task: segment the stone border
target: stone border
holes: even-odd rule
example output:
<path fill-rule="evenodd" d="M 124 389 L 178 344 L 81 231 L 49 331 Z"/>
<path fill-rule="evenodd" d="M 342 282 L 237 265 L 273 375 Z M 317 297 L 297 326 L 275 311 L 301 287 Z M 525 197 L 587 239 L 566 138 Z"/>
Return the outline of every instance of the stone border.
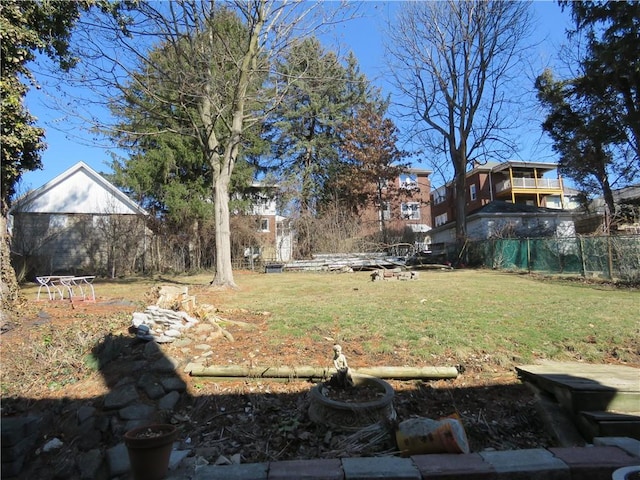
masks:
<path fill-rule="evenodd" d="M 189 464 L 185 461 L 180 469 L 169 472 L 167 480 L 364 480 L 376 479 L 419 480 L 452 480 L 460 478 L 472 480 L 611 480 L 613 472 L 619 468 L 630 466 L 640 466 L 640 441 L 624 437 L 599 437 L 594 439 L 594 444 L 586 447 L 575 447 L 502 451 L 489 451 L 467 454 L 446 454 L 420 455 L 404 458 L 392 456 L 384 457 L 302 460 L 220 466 Z"/>

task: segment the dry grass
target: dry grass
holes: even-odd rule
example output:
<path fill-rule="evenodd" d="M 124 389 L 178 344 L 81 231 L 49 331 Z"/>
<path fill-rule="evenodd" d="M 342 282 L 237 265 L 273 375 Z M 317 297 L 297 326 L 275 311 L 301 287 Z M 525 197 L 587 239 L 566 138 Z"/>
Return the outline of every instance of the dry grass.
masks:
<path fill-rule="evenodd" d="M 432 356 L 451 356 L 463 363 L 468 358 L 490 355 L 490 361 L 500 366 L 541 358 L 581 360 L 595 362 L 615 360 L 638 364 L 640 357 L 640 324 L 638 320 L 639 291 L 602 285 L 483 270 L 458 270 L 454 271 L 422 271 L 418 280 L 371 282 L 367 272 L 351 274 L 297 273 L 242 275 L 239 279 L 240 289 L 216 298 L 217 306 L 271 312 L 270 337 L 278 344 L 283 338 L 322 337 L 330 336 L 341 342 L 358 342 L 370 351 L 385 354 L 404 352 L 418 361 L 428 360 Z"/>
<path fill-rule="evenodd" d="M 640 294 L 639 290 L 619 289 L 607 285 L 551 280 L 537 277 L 480 270 L 422 271 L 418 280 L 371 282 L 367 271 L 351 274 L 305 273 L 262 274 L 243 272 L 236 273 L 237 290 L 223 291 L 209 288 L 210 274 L 188 276 L 99 280 L 95 284 L 98 301 L 95 307 L 78 308 L 63 328 L 28 323 L 40 307 L 55 308 L 51 302 L 34 303 L 37 287 L 26 284 L 21 291 L 30 302 L 23 319 L 29 325 L 19 332 L 20 345 L 3 346 L 2 394 L 23 394 L 42 381 L 52 390 L 65 388 L 96 371 L 90 348 L 108 333 L 125 333 L 130 321 L 130 312 L 147 304 L 146 294 L 155 286 L 168 283 L 188 285 L 199 303 L 209 303 L 226 310 L 269 312 L 268 321 L 259 340 L 262 351 L 276 352 L 288 345 L 306 345 L 308 353 L 332 341 L 347 344 L 349 352 L 360 351 L 363 359 L 376 359 L 389 365 L 426 364 L 460 364 L 468 367 L 509 369 L 515 364 L 534 361 L 539 358 L 596 362 L 623 362 L 640 366 L 640 324 L 637 317 Z M 119 303 L 130 305 L 125 309 L 112 308 L 108 314 L 100 311 L 100 305 Z M 236 353 L 242 356 L 249 354 L 238 347 Z"/>

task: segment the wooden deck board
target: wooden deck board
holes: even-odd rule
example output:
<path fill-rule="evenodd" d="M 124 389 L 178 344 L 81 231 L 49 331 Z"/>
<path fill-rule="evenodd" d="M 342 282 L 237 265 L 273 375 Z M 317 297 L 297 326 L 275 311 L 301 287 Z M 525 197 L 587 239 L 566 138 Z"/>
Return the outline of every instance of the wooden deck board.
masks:
<path fill-rule="evenodd" d="M 528 365 L 516 367 L 519 374 L 527 379 L 535 377 L 574 390 L 586 390 L 591 391 L 598 390 L 636 393 L 640 393 L 640 369 L 622 365 L 599 365 L 564 362 L 548 362 L 538 365 Z"/>
<path fill-rule="evenodd" d="M 547 362 L 537 365 L 527 365 L 515 368 L 523 381 L 528 382 L 553 395 L 560 404 L 569 411 L 575 414 L 581 411 L 590 410 L 615 411 L 633 413 L 640 412 L 640 369 L 621 365 L 596 365 L 579 363 L 557 362 Z"/>
<path fill-rule="evenodd" d="M 590 439 L 594 436 L 622 435 L 640 439 L 640 369 L 622 365 L 598 365 L 562 362 L 546 362 L 539 364 L 516 367 L 520 379 L 551 395 L 562 408 L 571 416 L 586 439 Z"/>

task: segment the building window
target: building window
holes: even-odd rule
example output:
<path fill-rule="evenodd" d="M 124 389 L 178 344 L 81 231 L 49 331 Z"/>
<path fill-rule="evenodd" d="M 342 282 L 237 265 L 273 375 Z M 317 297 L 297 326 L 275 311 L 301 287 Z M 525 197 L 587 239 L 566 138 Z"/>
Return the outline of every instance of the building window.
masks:
<path fill-rule="evenodd" d="M 246 259 L 255 260 L 259 258 L 261 254 L 261 248 L 258 246 L 249 246 L 251 247 L 246 247 L 244 251 L 244 256 Z"/>
<path fill-rule="evenodd" d="M 442 203 L 446 200 L 446 187 L 440 187 L 433 192 L 433 201 L 435 205 Z"/>
<path fill-rule="evenodd" d="M 281 237 L 289 236 L 291 233 L 291 224 L 289 220 L 285 219 L 286 220 L 277 222 L 277 226 L 276 231 L 278 236 Z"/>
<path fill-rule="evenodd" d="M 268 232 L 269 230 L 269 219 L 263 218 L 260 222 L 260 230 L 264 232 Z"/>
<path fill-rule="evenodd" d="M 69 226 L 69 219 L 68 215 L 64 214 L 51 214 L 49 218 L 49 229 L 63 229 Z"/>
<path fill-rule="evenodd" d="M 270 197 L 266 196 L 262 194 L 259 194 L 251 196 L 251 201 L 252 203 L 250 209 L 251 214 L 256 215 L 270 215 L 274 214 L 276 208 L 276 204 L 274 199 Z M 241 199 L 243 197 L 238 197 Z"/>
<path fill-rule="evenodd" d="M 382 178 L 380 179 L 378 179 L 378 186 L 381 190 L 385 190 L 386 189 L 390 186 L 391 180 Z"/>
<path fill-rule="evenodd" d="M 444 213 L 435 217 L 435 226 L 437 227 L 445 224 L 446 222 L 447 224 L 447 213 Z"/>
<path fill-rule="evenodd" d="M 471 184 L 469 188 L 470 193 L 470 197 L 471 201 L 473 201 L 477 200 L 477 191 L 476 184 Z"/>
<path fill-rule="evenodd" d="M 420 220 L 420 210 L 418 202 L 411 202 L 407 203 L 401 203 L 401 215 L 403 219 L 412 220 Z"/>
<path fill-rule="evenodd" d="M 401 189 L 412 190 L 417 190 L 418 188 L 417 175 L 413 174 L 401 174 L 399 177 L 400 187 Z"/>

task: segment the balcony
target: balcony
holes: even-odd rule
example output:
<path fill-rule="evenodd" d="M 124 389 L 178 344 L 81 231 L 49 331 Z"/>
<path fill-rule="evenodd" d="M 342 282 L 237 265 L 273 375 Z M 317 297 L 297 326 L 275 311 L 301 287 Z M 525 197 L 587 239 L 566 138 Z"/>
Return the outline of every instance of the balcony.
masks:
<path fill-rule="evenodd" d="M 559 179 L 533 178 L 514 178 L 512 180 L 508 179 L 498 183 L 496 186 L 496 192 L 498 193 L 510 190 L 562 190 L 561 182 Z"/>

